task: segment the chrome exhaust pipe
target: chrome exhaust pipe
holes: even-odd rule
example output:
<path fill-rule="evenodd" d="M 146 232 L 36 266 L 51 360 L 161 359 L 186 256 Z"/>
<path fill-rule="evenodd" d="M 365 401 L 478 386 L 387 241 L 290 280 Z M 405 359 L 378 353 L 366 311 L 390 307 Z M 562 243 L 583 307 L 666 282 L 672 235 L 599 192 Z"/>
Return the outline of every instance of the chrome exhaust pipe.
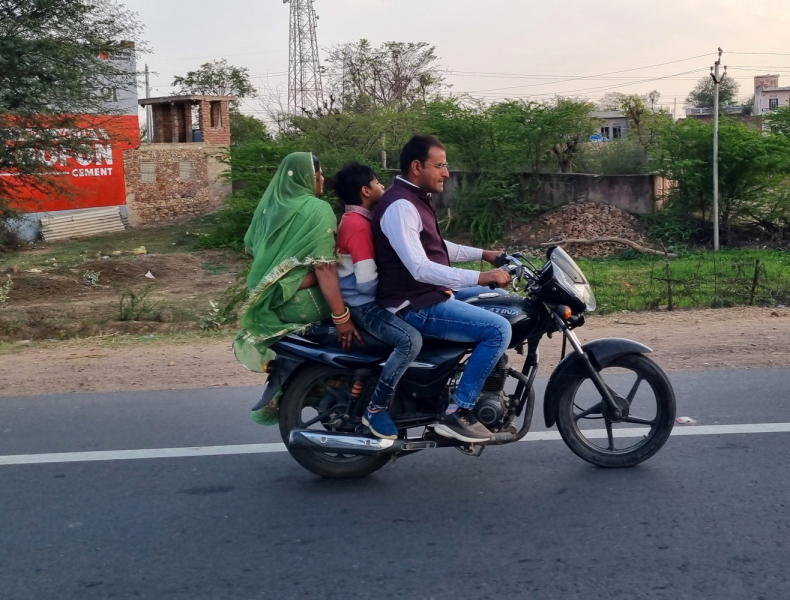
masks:
<path fill-rule="evenodd" d="M 437 443 L 433 441 L 399 439 L 395 440 L 339 433 L 308 430 L 292 430 L 289 436 L 289 448 L 335 453 L 334 452 L 350 455 L 388 455 L 437 447 Z"/>

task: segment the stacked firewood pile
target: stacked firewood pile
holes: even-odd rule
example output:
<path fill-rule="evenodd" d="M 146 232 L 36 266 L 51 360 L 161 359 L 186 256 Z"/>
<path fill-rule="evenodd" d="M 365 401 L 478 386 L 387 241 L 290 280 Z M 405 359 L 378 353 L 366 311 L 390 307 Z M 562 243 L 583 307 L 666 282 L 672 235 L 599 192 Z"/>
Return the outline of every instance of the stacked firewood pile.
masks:
<path fill-rule="evenodd" d="M 546 230 L 551 232 L 551 238 L 540 241 L 545 242 L 556 242 L 564 240 L 593 240 L 597 238 L 620 238 L 644 246 L 644 240 L 641 232 L 642 228 L 638 219 L 628 213 L 610 205 L 585 202 L 569 204 L 540 216 Z M 603 242 L 588 244 L 570 243 L 562 246 L 571 256 L 595 257 L 605 256 L 629 248 L 621 243 Z"/>

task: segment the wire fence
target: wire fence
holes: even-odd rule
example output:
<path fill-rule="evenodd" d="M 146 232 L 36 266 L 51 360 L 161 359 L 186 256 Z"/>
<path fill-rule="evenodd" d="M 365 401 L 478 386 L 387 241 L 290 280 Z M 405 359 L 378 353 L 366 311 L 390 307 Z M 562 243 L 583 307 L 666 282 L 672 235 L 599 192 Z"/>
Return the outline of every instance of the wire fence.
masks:
<path fill-rule="evenodd" d="M 677 258 L 624 260 L 620 259 L 580 260 L 579 264 L 591 283 L 598 302 L 598 312 L 602 313 L 626 310 L 649 310 L 664 307 L 670 310 L 678 308 L 742 306 L 746 305 L 769 306 L 790 305 L 790 255 L 784 252 L 764 251 L 729 251 L 718 253 L 696 253 Z"/>

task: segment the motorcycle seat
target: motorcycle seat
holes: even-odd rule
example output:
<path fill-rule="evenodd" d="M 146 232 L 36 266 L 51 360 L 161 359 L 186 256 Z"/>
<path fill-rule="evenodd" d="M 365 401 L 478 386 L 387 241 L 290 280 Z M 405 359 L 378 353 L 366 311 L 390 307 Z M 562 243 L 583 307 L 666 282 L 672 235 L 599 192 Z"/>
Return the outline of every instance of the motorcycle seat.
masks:
<path fill-rule="evenodd" d="M 330 319 L 313 325 L 305 332 L 300 336 L 321 346 L 339 348 L 337 329 Z M 369 333 L 365 329 L 357 328 L 365 344 L 361 346 L 358 341 L 354 338 L 351 349 L 352 351 L 366 354 L 380 358 L 384 358 L 389 357 L 393 350 L 393 347 L 380 340 Z"/>
<path fill-rule="evenodd" d="M 330 320 L 312 325 L 306 332 L 299 335 L 303 338 L 318 345 L 333 348 L 339 348 L 337 329 Z M 363 346 L 354 338 L 351 351 L 385 359 L 389 357 L 393 350 L 392 346 L 378 339 L 363 329 L 357 328 L 364 342 Z M 453 348 L 459 348 L 470 349 L 469 344 L 431 338 L 423 338 L 423 351 Z"/>

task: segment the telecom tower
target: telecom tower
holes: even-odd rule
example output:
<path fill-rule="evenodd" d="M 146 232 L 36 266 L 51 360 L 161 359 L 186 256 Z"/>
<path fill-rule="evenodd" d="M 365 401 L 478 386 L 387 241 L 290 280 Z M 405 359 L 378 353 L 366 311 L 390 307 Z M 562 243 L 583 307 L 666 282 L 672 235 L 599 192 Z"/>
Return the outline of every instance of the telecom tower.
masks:
<path fill-rule="evenodd" d="M 299 115 L 307 111 L 314 113 L 317 109 L 323 108 L 323 93 L 319 62 L 316 28 L 317 17 L 315 13 L 312 0 L 283 0 L 283 3 L 290 3 L 289 67 L 288 94 L 288 113 Z"/>

